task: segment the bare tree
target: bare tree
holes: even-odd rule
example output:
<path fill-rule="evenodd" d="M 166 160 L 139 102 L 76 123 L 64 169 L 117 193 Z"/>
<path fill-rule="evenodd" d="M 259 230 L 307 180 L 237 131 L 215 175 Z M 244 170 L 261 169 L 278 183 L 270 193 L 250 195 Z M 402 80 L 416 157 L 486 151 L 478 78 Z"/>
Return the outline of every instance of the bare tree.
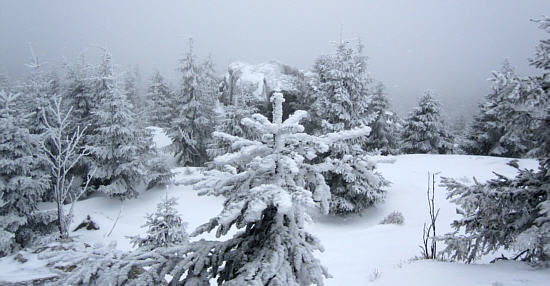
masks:
<path fill-rule="evenodd" d="M 420 246 L 422 250 L 422 254 L 424 259 L 436 259 L 437 248 L 436 231 L 436 221 L 439 214 L 439 209 L 435 210 L 435 202 L 434 198 L 435 194 L 435 173 L 432 174 L 428 173 L 428 184 L 427 195 L 430 220 L 429 224 L 424 223 L 423 232 L 423 244 Z"/>
<path fill-rule="evenodd" d="M 47 135 L 45 139 L 42 143 L 42 148 L 46 155 L 46 160 L 50 167 L 50 174 L 52 179 L 53 185 L 54 198 L 57 206 L 58 224 L 61 239 L 68 239 L 68 226 L 72 217 L 72 213 L 74 208 L 74 204 L 82 194 L 84 194 L 92 177 L 88 174 L 85 186 L 78 192 L 72 194 L 71 189 L 74 177 L 69 174 L 70 170 L 75 166 L 80 159 L 88 154 L 86 148 L 81 148 L 79 144 L 85 129 L 77 128 L 71 136 L 67 135 L 72 107 L 65 113 L 62 110 L 62 97 L 55 97 L 52 104 L 48 106 L 48 117 L 44 111 L 42 115 L 47 129 Z M 68 197 L 72 203 L 68 216 L 64 214 L 63 206 Z"/>

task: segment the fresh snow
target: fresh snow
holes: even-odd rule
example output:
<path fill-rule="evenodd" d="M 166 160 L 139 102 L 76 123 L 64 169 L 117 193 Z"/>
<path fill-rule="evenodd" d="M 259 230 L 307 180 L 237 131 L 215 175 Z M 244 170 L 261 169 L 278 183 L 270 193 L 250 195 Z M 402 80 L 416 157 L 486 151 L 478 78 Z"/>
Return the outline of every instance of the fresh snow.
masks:
<path fill-rule="evenodd" d="M 276 61 L 271 61 L 266 63 L 262 63 L 254 65 L 242 62 L 235 62 L 230 64 L 228 68 L 232 73 L 237 75 L 238 79 L 236 83 L 239 86 L 244 86 L 249 85 L 254 87 L 253 94 L 257 99 L 265 100 L 263 92 L 265 83 L 272 88 L 277 88 L 281 90 L 293 91 L 297 89 L 295 82 L 295 76 L 288 74 L 289 67 Z M 229 72 L 228 74 L 225 76 L 229 76 Z"/>
<path fill-rule="evenodd" d="M 426 196 L 428 172 L 437 172 L 437 178 L 444 176 L 454 177 L 471 184 L 473 175 L 481 182 L 493 177 L 492 171 L 509 176 L 515 176 L 515 170 L 505 164 L 511 159 L 491 157 L 454 155 L 403 155 L 387 158 L 377 158 L 380 173 L 391 182 L 385 202 L 365 211 L 362 216 L 339 218 L 315 215 L 313 222 L 307 225 L 308 231 L 319 237 L 326 251 L 317 255 L 333 277 L 325 280 L 326 285 L 456 285 L 546 285 L 550 279 L 550 271 L 534 269 L 522 263 L 503 262 L 494 264 L 487 264 L 488 258 L 477 264 L 465 264 L 412 259 L 419 255 L 423 223 L 428 221 Z M 122 202 L 102 196 L 91 197 L 76 204 L 73 222 L 69 234 L 77 240 L 91 244 L 108 244 L 112 239 L 116 241 L 119 249 L 130 250 L 131 246 L 128 236 L 143 235 L 146 230 L 140 227 L 145 223 L 145 214 L 154 212 L 156 205 L 165 196 L 178 198 L 177 209 L 187 223 L 189 232 L 218 214 L 222 207 L 223 199 L 218 197 L 202 197 L 190 186 L 181 183 L 192 182 L 201 176 L 200 168 L 176 168 L 175 184 L 162 188 L 153 189 L 142 193 L 139 198 Z M 22 252 L 29 261 L 23 264 L 15 261 L 13 255 L 0 259 L 0 283 L 19 281 L 51 276 L 45 265 L 31 253 Z M 445 200 L 445 190 L 436 186 L 436 208 L 442 208 L 437 224 L 437 232 L 441 234 L 451 231 L 450 222 L 457 217 L 454 205 Z M 400 211 L 404 216 L 404 225 L 379 225 L 380 220 L 393 211 Z M 80 230 L 76 232 L 71 232 L 88 214 L 101 228 L 97 231 Z M 520 167 L 536 169 L 536 160 L 519 160 Z M 162 147 L 166 142 L 161 132 L 154 132 L 158 147 Z M 216 239 L 212 233 L 200 237 L 208 239 Z M 48 208 L 52 204 L 44 204 L 41 208 Z"/>

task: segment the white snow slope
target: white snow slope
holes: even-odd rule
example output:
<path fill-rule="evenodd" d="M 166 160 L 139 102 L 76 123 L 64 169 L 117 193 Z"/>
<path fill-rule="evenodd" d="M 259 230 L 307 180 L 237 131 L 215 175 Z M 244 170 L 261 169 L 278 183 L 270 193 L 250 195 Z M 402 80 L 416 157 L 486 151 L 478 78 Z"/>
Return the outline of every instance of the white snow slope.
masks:
<path fill-rule="evenodd" d="M 492 264 L 482 261 L 477 264 L 466 264 L 419 260 L 412 259 L 419 254 L 423 224 L 428 218 L 426 196 L 428 172 L 440 172 L 438 177 L 445 176 L 471 181 L 473 175 L 481 182 L 493 177 L 492 171 L 510 176 L 515 174 L 514 169 L 506 165 L 509 159 L 489 157 L 450 155 L 404 155 L 395 157 L 395 163 L 380 163 L 379 168 L 384 177 L 392 182 L 385 202 L 359 216 L 350 219 L 316 216 L 307 229 L 321 239 L 326 251 L 317 254 L 334 278 L 326 279 L 326 285 L 531 285 L 549 285 L 550 271 L 546 269 L 535 269 L 518 262 L 503 262 Z M 100 231 L 79 230 L 71 233 L 76 239 L 90 243 L 108 243 L 115 239 L 120 249 L 132 249 L 126 236 L 145 233 L 140 227 L 144 222 L 144 215 L 154 211 L 157 203 L 167 194 L 178 198 L 178 208 L 188 226 L 189 232 L 216 214 L 221 210 L 222 198 L 199 197 L 191 187 L 183 185 L 172 185 L 164 189 L 156 189 L 145 192 L 138 199 L 122 202 L 102 197 L 95 197 L 79 202 L 76 207 L 75 218 L 71 230 L 88 215 L 100 225 Z M 31 260 L 23 264 L 14 261 L 12 256 L 0 259 L 0 281 L 19 281 L 39 277 L 47 277 L 49 273 L 40 262 Z M 455 206 L 445 200 L 445 190 L 436 186 L 436 205 L 441 211 L 437 226 L 439 235 L 450 231 L 450 222 L 456 217 Z M 392 211 L 400 211 L 406 219 L 404 225 L 378 225 L 380 221 Z M 178 168 L 175 182 L 181 182 L 200 175 L 198 169 Z M 519 160 L 522 167 L 536 169 L 536 160 Z M 120 211 L 120 216 L 111 234 L 108 235 Z M 206 239 L 213 239 L 214 235 L 207 235 Z"/>

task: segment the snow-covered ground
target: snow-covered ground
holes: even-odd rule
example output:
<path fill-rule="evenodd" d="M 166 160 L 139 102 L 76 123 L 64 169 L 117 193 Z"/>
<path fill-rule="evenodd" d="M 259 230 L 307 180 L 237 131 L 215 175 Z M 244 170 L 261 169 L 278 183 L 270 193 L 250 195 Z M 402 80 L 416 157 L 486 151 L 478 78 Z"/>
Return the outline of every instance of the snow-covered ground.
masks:
<path fill-rule="evenodd" d="M 509 159 L 489 157 L 449 155 L 403 155 L 394 157 L 394 162 L 379 163 L 379 171 L 392 183 L 385 202 L 359 216 L 344 218 L 315 216 L 313 222 L 306 227 L 321 239 L 326 251 L 317 254 L 334 278 L 326 279 L 326 285 L 547 285 L 550 280 L 550 270 L 536 270 L 521 263 L 474 264 L 470 265 L 432 261 L 414 260 L 415 256 L 419 255 L 423 224 L 428 218 L 426 195 L 428 180 L 428 172 L 439 172 L 437 176 L 455 177 L 470 182 L 473 175 L 481 182 L 493 177 L 492 171 L 513 177 L 514 169 L 506 165 Z M 126 250 L 132 249 L 127 236 L 145 233 L 140 227 L 144 222 L 144 214 L 153 212 L 164 195 L 178 197 L 178 208 L 188 226 L 189 232 L 221 211 L 222 198 L 201 197 L 188 185 L 174 184 L 164 188 L 158 188 L 144 192 L 138 199 L 122 202 L 98 196 L 87 199 L 77 203 L 72 230 L 89 214 L 101 229 L 94 231 L 81 230 L 70 233 L 78 240 L 90 243 L 108 244 L 112 240 L 116 241 L 119 249 Z M 0 281 L 20 281 L 50 275 L 45 266 L 28 254 L 31 259 L 28 263 L 15 262 L 12 256 L 0 259 Z M 444 189 L 436 187 L 436 207 L 441 208 L 437 232 L 444 233 L 450 231 L 450 222 L 456 217 L 455 206 L 445 200 Z M 380 221 L 392 211 L 399 211 L 405 216 L 404 225 L 378 225 Z M 191 168 L 177 168 L 175 182 L 184 182 L 200 175 L 200 170 Z M 520 160 L 520 166 L 535 169 L 538 163 L 534 160 Z M 164 142 L 160 133 L 156 133 L 159 142 Z M 214 235 L 202 236 L 213 240 Z"/>

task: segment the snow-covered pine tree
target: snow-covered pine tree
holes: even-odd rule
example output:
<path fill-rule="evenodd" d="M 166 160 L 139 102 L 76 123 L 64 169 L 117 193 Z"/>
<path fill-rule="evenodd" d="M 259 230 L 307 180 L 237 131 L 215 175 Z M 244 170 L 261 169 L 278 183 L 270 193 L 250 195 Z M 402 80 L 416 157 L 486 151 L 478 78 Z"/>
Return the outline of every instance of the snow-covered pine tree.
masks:
<path fill-rule="evenodd" d="M 540 161 L 539 170 L 535 172 L 531 170 L 517 168 L 516 164 L 510 164 L 518 169 L 518 175 L 512 179 L 497 174 L 497 178 L 482 184 L 476 181 L 474 185 L 468 186 L 461 183 L 454 179 L 443 178 L 442 183 L 448 190 L 448 198 L 459 206 L 456 210 L 462 217 L 451 224 L 455 231 L 442 237 L 448 247 L 442 252 L 452 259 L 472 262 L 481 256 L 498 250 L 502 247 L 515 250 L 520 254 L 525 255 L 522 259 L 536 263 L 547 263 L 550 259 L 550 198 L 549 194 L 550 176 L 548 157 Z"/>
<path fill-rule="evenodd" d="M 145 237 L 136 236 L 131 238 L 134 246 L 152 249 L 160 247 L 168 247 L 186 244 L 188 240 L 188 235 L 186 231 L 186 226 L 175 207 L 177 204 L 177 199 L 173 197 L 169 198 L 166 196 L 161 202 L 157 204 L 157 208 L 155 212 L 146 216 L 146 223 L 141 227 L 147 229 Z"/>
<path fill-rule="evenodd" d="M 479 155 L 490 155 L 512 157 L 522 157 L 535 148 L 536 144 L 533 133 L 538 127 L 540 121 L 532 119 L 548 105 L 548 98 L 537 80 L 530 78 L 519 78 L 506 60 L 500 72 L 494 72 L 490 79 L 493 83 L 493 91 L 486 97 L 486 101 L 480 105 L 480 112 L 474 119 L 467 138 L 462 147 L 467 153 Z"/>
<path fill-rule="evenodd" d="M 218 86 L 211 86 L 212 82 L 209 78 L 210 72 L 205 71 L 212 66 L 208 64 L 202 65 L 199 64 L 193 50 L 192 40 L 190 40 L 188 51 L 180 62 L 179 70 L 182 76 L 181 83 L 181 88 L 178 95 L 179 99 L 177 105 L 179 109 L 178 117 L 172 122 L 168 133 L 172 140 L 177 162 L 182 165 L 202 166 L 208 158 L 207 152 L 207 148 L 211 140 L 211 134 L 215 125 L 214 121 L 215 117 L 216 95 L 215 91 Z"/>
<path fill-rule="evenodd" d="M 0 90 L 0 135 L 0 181 L 0 192 L 5 202 L 0 207 L 0 224 L 2 228 L 0 235 L 0 256 L 8 254 L 15 246 L 15 234 L 21 226 L 25 225 L 28 219 L 37 208 L 37 204 L 48 187 L 48 179 L 43 170 L 43 161 L 40 150 L 40 136 L 30 134 L 28 129 L 24 111 L 15 108 L 17 95 Z"/>
<path fill-rule="evenodd" d="M 54 73 L 48 73 L 45 69 L 43 64 L 35 54 L 31 46 L 30 45 L 31 56 L 32 56 L 31 60 L 27 65 L 30 69 L 30 75 L 27 80 L 24 81 L 23 84 L 18 91 L 21 95 L 21 98 L 17 101 L 21 104 L 20 108 L 28 114 L 27 127 L 32 134 L 39 134 L 43 133 L 45 129 L 42 116 L 43 111 L 47 109 L 50 99 L 56 94 L 60 93 L 59 79 L 57 77 Z"/>
<path fill-rule="evenodd" d="M 215 113 L 216 117 L 215 122 L 216 122 L 215 131 L 224 133 L 243 138 L 254 140 L 259 139 L 254 137 L 256 135 L 247 127 L 241 124 L 241 120 L 251 116 L 259 111 L 255 105 L 251 103 L 250 94 L 248 91 L 242 91 L 233 95 L 232 98 L 233 102 L 227 105 L 223 105 L 220 103 L 216 106 Z M 227 153 L 230 149 L 231 144 L 221 138 L 213 137 L 208 150 L 208 153 L 211 158 Z"/>
<path fill-rule="evenodd" d="M 430 91 L 426 91 L 420 99 L 417 107 L 411 112 L 406 120 L 402 134 L 402 151 L 406 153 L 423 153 L 442 154 L 451 153 L 453 146 L 452 139 L 450 134 L 447 130 L 441 115 L 441 107 L 439 101 L 436 100 Z"/>
<path fill-rule="evenodd" d="M 313 113 L 311 119 L 315 135 L 367 126 L 372 123 L 377 114 L 368 110 L 371 100 L 370 85 L 372 81 L 369 77 L 366 68 L 366 58 L 362 54 L 362 47 L 360 43 L 357 49 L 350 47 L 348 42 L 342 42 L 337 45 L 336 54 L 322 56 L 315 62 L 314 71 L 317 77 L 313 85 L 315 98 L 311 109 Z M 374 162 L 369 158 L 364 150 L 368 141 L 367 135 L 348 140 L 335 142 L 328 153 L 323 155 L 327 161 L 334 166 L 325 176 L 332 192 L 331 205 L 331 214 L 344 214 L 357 213 L 383 199 L 385 192 L 384 187 L 386 182 L 380 174 L 376 172 Z"/>
<path fill-rule="evenodd" d="M 245 229 L 226 241 L 212 245 L 198 246 L 197 251 L 207 250 L 207 255 L 188 264 L 186 281 L 193 279 L 217 278 L 218 282 L 227 285 L 307 285 L 314 284 L 321 285 L 324 277 L 328 277 L 327 271 L 313 255 L 313 251 L 320 249 L 319 241 L 304 230 L 304 223 L 308 216 L 304 207 L 316 206 L 328 213 L 330 193 L 322 173 L 332 167 L 329 163 L 313 164 L 316 154 L 326 152 L 335 141 L 350 139 L 366 135 L 371 130 L 367 127 L 328 134 L 321 136 L 313 136 L 303 133 L 304 127 L 298 123 L 308 114 L 304 111 L 297 111 L 286 120 L 282 120 L 282 104 L 284 100 L 282 93 L 276 92 L 272 97 L 274 109 L 272 122 L 260 114 L 255 114 L 250 118 L 243 119 L 242 123 L 255 131 L 262 140 L 256 141 L 216 132 L 215 136 L 224 138 L 232 143 L 232 152 L 215 158 L 213 164 L 221 169 L 208 172 L 206 180 L 198 185 L 204 195 L 222 195 L 227 196 L 222 212 L 208 223 L 197 228 L 194 235 L 217 229 L 217 236 L 226 235 L 233 226 Z"/>
<path fill-rule="evenodd" d="M 86 62 L 84 55 L 80 55 L 74 63 L 64 65 L 66 74 L 65 79 L 64 93 L 63 97 L 68 106 L 72 106 L 72 122 L 73 124 L 82 128 L 87 127 L 87 131 L 91 131 L 89 126 L 91 126 L 92 116 L 91 111 L 96 108 L 99 103 L 98 98 L 92 91 L 92 77 L 93 67 Z"/>
<path fill-rule="evenodd" d="M 170 127 L 170 123 L 174 120 L 174 115 L 179 113 L 179 111 L 175 105 L 175 93 L 170 88 L 158 70 L 152 76 L 150 85 L 148 89 L 147 98 L 152 102 L 152 106 L 149 117 L 152 125 L 167 129 Z"/>
<path fill-rule="evenodd" d="M 389 102 L 385 94 L 385 88 L 383 84 L 379 83 L 374 90 L 369 107 L 371 113 L 376 113 L 376 118 L 370 125 L 372 130 L 367 139 L 367 142 L 365 146 L 367 151 L 379 151 L 382 155 L 393 154 L 397 154 L 399 149 L 399 138 L 398 136 L 399 132 L 398 123 L 394 119 L 394 113 L 389 110 L 390 106 Z"/>
<path fill-rule="evenodd" d="M 515 250 L 519 253 L 516 257 L 538 264 L 549 265 L 550 257 L 550 113 L 548 108 L 532 108 L 538 106 L 540 99 L 548 98 L 549 90 L 544 88 L 546 74 L 539 78 L 528 79 L 533 82 L 538 82 L 540 86 L 535 93 L 539 98 L 530 96 L 531 100 L 522 102 L 510 108 L 516 112 L 527 111 L 535 125 L 530 135 L 538 145 L 535 152 L 539 157 L 539 169 L 536 171 L 518 168 L 516 160 L 509 163 L 519 171 L 515 178 L 508 178 L 497 174 L 497 178 L 481 184 L 476 181 L 474 185 L 468 186 L 448 177 L 443 180 L 443 185 L 447 187 L 449 198 L 460 206 L 458 210 L 462 218 L 453 222 L 454 232 L 443 237 L 448 247 L 443 251 L 453 259 L 471 262 L 480 256 L 497 250 L 502 247 Z M 542 41 L 532 62 L 537 67 L 549 70 L 548 61 L 550 50 L 550 40 Z M 494 77 L 501 80 L 504 87 L 511 81 L 516 92 L 501 92 L 505 94 L 500 101 L 488 101 L 487 106 L 492 102 L 495 106 L 506 100 L 508 96 L 520 93 L 517 82 L 510 80 L 512 76 L 503 73 Z M 550 18 L 539 21 L 540 27 L 550 33 Z"/>
<path fill-rule="evenodd" d="M 100 99 L 100 104 L 92 113 L 94 123 L 92 132 L 88 137 L 87 143 L 93 163 L 93 167 L 98 169 L 94 172 L 95 183 L 99 185 L 98 190 L 116 198 L 125 199 L 136 197 L 138 193 L 136 188 L 142 181 L 146 172 L 142 156 L 148 147 L 147 132 L 136 125 L 137 120 L 132 108 L 125 95 L 119 87 L 113 71 L 110 54 L 105 51 L 102 62 L 95 80 L 99 88 L 95 93 Z"/>

